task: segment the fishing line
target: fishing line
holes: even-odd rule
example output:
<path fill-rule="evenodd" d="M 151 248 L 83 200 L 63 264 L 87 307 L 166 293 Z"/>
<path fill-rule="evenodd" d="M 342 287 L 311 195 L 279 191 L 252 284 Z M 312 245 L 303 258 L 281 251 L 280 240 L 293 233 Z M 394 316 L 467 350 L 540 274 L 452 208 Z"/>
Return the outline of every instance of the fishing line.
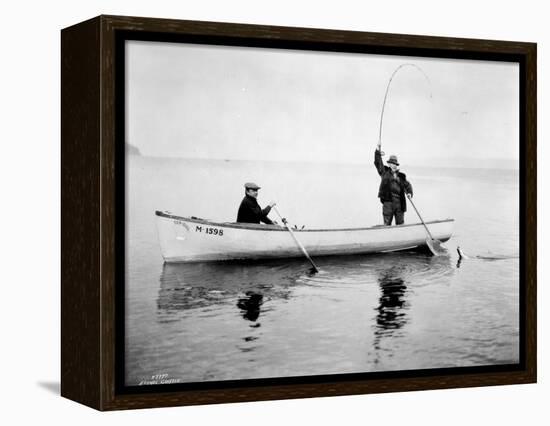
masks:
<path fill-rule="evenodd" d="M 414 64 L 410 63 L 406 63 L 400 65 L 395 69 L 390 78 L 387 85 L 384 98 L 380 117 L 379 130 L 379 137 L 378 144 L 381 150 L 382 130 L 383 117 L 386 103 L 389 91 L 390 85 L 398 71 L 403 68 L 409 66 L 414 68 L 418 70 L 424 77 L 428 83 L 430 90 L 430 98 L 432 98 L 431 86 L 431 82 L 429 78 L 425 72 L 418 66 Z"/>

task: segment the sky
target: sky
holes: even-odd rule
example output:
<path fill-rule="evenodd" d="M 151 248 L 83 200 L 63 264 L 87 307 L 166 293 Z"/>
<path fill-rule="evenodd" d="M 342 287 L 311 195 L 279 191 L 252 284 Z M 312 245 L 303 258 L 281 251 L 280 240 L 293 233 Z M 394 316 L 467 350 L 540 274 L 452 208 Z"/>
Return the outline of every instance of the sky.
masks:
<path fill-rule="evenodd" d="M 382 122 L 382 148 L 386 155 L 396 154 L 401 164 L 469 167 L 519 167 L 519 65 L 515 63 L 323 52 L 134 41 L 127 41 L 126 60 L 126 141 L 148 156 L 272 161 L 372 163 L 373 152 L 378 142 L 381 112 L 385 92 L 391 75 L 401 64 L 414 64 L 400 68 L 390 84 Z"/>

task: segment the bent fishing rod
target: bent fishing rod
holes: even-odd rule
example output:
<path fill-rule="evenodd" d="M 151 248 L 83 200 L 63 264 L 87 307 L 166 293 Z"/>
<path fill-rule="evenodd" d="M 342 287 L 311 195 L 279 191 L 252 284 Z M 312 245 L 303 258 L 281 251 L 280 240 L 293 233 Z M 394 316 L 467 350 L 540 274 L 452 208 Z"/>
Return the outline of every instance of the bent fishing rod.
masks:
<path fill-rule="evenodd" d="M 382 131 L 382 126 L 385 107 L 388 96 L 390 86 L 394 78 L 398 71 L 405 67 L 409 66 L 417 69 L 425 78 L 429 86 L 431 86 L 430 80 L 424 71 L 418 66 L 414 64 L 410 63 L 406 63 L 400 65 L 395 69 L 390 78 L 387 85 L 384 97 L 380 118 L 379 129 L 379 134 L 378 145 L 381 151 Z M 430 92 L 430 98 L 432 97 L 431 90 Z"/>

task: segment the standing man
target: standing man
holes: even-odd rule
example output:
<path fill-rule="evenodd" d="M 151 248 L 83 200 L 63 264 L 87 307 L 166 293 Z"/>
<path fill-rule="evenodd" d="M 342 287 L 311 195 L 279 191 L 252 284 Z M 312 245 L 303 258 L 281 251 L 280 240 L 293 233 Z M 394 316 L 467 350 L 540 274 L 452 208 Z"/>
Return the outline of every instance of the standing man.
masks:
<path fill-rule="evenodd" d="M 265 208 L 262 210 L 257 201 L 259 186 L 251 182 L 249 182 L 244 184 L 245 190 L 245 196 L 240 205 L 238 212 L 237 222 L 246 223 L 258 223 L 263 222 L 267 224 L 275 224 L 267 216 L 272 208 L 277 203 L 272 202 Z"/>
<path fill-rule="evenodd" d="M 400 225 L 404 223 L 404 214 L 406 211 L 406 196 L 412 197 L 413 193 L 412 186 L 407 180 L 405 174 L 399 171 L 399 164 L 396 156 L 392 154 L 387 162 L 388 166 L 384 166 L 382 159 L 383 154 L 380 144 L 378 144 L 375 154 L 374 164 L 381 178 L 378 196 L 383 206 L 383 216 L 385 225 L 390 227 L 394 216 L 396 225 Z"/>

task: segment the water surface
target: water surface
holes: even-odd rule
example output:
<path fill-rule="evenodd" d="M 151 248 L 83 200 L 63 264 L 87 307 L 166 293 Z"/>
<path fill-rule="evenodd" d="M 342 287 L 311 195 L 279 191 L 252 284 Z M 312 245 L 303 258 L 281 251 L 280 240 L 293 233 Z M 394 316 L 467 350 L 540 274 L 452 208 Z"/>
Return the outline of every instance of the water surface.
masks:
<path fill-rule="evenodd" d="M 446 244 L 447 254 L 435 258 L 416 252 L 316 258 L 321 273 L 308 275 L 308 262 L 302 259 L 229 263 L 163 264 L 155 228 L 155 210 L 167 210 L 183 216 L 196 216 L 222 221 L 234 221 L 245 181 L 255 181 L 261 185 L 259 202 L 263 206 L 273 199 L 291 223 L 310 228 L 369 226 L 382 223 L 381 206 L 376 197 L 379 179 L 373 166 L 164 159 L 130 156 L 127 163 L 126 385 L 312 375 L 502 364 L 519 362 L 519 180 L 517 170 L 411 168 L 404 170 L 413 184 L 416 203 L 425 219 L 455 218 L 455 236 Z M 509 259 L 490 261 L 472 259 L 458 263 L 456 248 L 459 244 L 466 253 L 510 255 Z M 418 222 L 412 207 L 406 214 L 406 223 Z"/>

